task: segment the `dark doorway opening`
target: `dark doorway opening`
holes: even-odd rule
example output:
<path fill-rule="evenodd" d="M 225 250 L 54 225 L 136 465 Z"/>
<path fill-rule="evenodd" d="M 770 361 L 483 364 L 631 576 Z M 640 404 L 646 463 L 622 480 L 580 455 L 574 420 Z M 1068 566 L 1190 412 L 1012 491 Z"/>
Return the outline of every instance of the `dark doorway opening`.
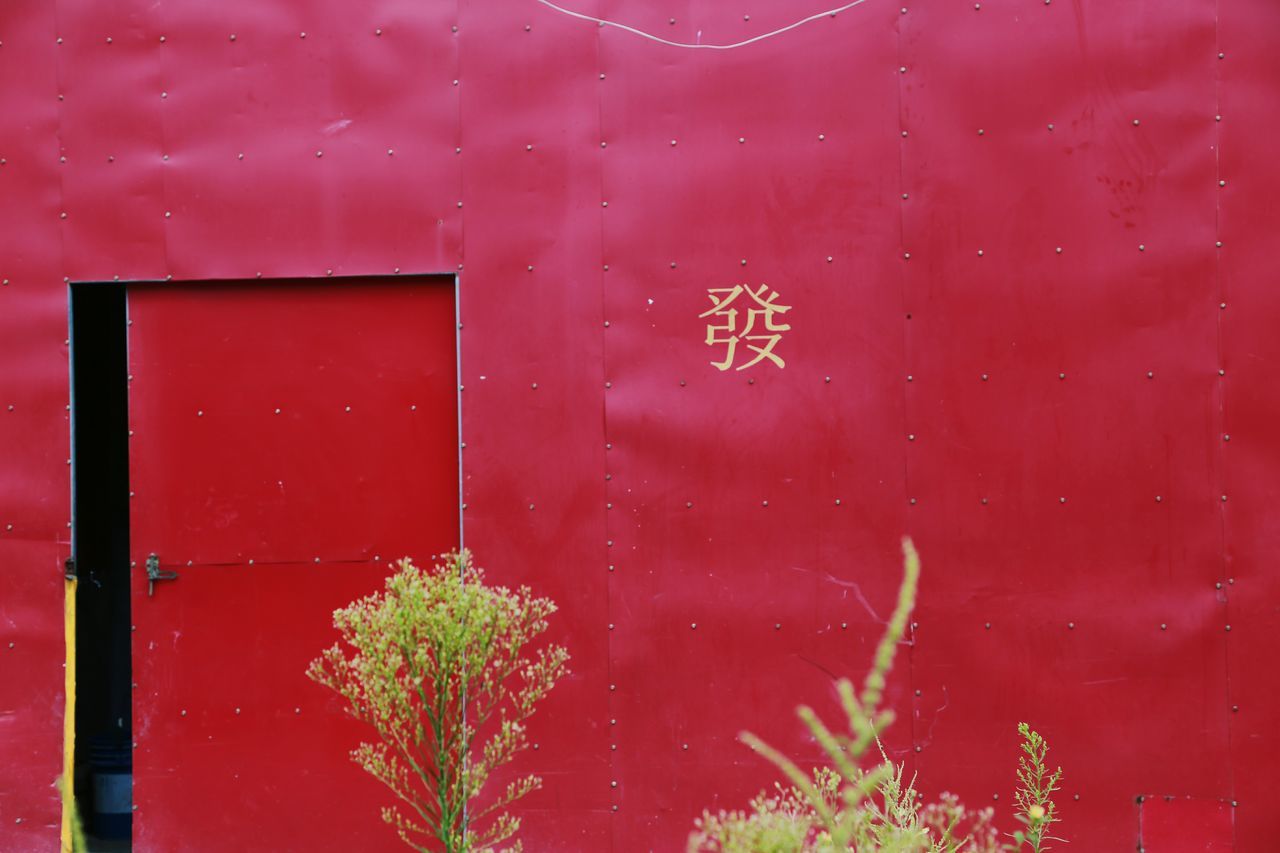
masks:
<path fill-rule="evenodd" d="M 132 746 L 130 624 L 127 308 L 123 285 L 77 284 L 71 287 L 71 319 L 73 483 L 73 557 L 78 580 L 76 598 L 76 638 L 75 791 L 80 813 L 94 850 L 128 850 L 131 831 L 131 750 Z"/>

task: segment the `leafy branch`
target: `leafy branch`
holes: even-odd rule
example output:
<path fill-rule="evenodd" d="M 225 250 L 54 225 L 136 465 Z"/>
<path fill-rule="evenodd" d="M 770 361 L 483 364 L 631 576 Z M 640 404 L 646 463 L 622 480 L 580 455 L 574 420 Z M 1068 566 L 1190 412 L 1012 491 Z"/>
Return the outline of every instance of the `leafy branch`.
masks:
<path fill-rule="evenodd" d="M 547 598 L 535 598 L 526 586 L 515 591 L 488 585 L 467 551 L 446 555 L 442 563 L 423 571 L 405 558 L 381 591 L 334 612 L 334 624 L 343 639 L 310 663 L 307 676 L 340 694 L 352 716 L 372 727 L 378 739 L 361 743 L 351 754 L 355 762 L 389 789 L 399 803 L 384 808 L 381 815 L 405 843 L 419 851 L 486 851 L 515 837 L 521 822 L 502 809 L 542 786 L 537 775 L 522 776 L 482 803 L 481 796 L 494 772 L 528 747 L 526 721 L 567 669 L 568 652 L 558 644 L 531 650 L 557 607 Z"/>

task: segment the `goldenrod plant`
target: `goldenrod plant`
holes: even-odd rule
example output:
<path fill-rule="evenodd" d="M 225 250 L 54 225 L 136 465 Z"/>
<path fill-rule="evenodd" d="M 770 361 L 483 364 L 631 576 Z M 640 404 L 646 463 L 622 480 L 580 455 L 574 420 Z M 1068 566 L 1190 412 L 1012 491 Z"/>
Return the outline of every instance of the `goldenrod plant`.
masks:
<path fill-rule="evenodd" d="M 688 853 L 823 853 L 852 850 L 861 853 L 996 853 L 1003 850 L 992 822 L 993 810 L 968 811 L 954 795 L 943 793 L 938 803 L 923 805 L 912 780 L 904 780 L 903 767 L 887 758 L 878 737 L 893 722 L 893 711 L 881 708 L 886 682 L 915 601 L 921 561 L 910 539 L 903 538 L 904 572 L 895 608 L 876 650 L 874 661 L 859 690 L 846 677 L 835 684 L 844 717 L 837 731 L 827 726 L 809 706 L 799 706 L 797 714 L 825 753 L 829 764 L 807 773 L 782 753 L 747 731 L 739 738 L 779 768 L 789 784 L 776 784 L 774 794 L 760 793 L 746 811 L 705 812 L 696 822 L 687 844 Z M 1044 741 L 1026 729 L 1025 753 L 1017 800 L 1028 830 L 1013 836 L 1018 845 L 1040 852 L 1044 828 L 1055 820 L 1051 795 L 1061 775 L 1046 776 L 1043 769 Z M 867 768 L 862 761 L 875 745 L 879 757 Z"/>
<path fill-rule="evenodd" d="M 526 586 L 515 591 L 487 584 L 467 551 L 448 554 L 432 569 L 420 569 L 407 559 L 400 561 L 382 590 L 334 612 L 333 622 L 342 639 L 310 664 L 306 675 L 340 694 L 352 716 L 372 727 L 377 737 L 352 751 L 352 760 L 390 789 L 400 803 L 384 808 L 381 815 L 414 850 L 454 853 L 521 849 L 515 837 L 521 822 L 504 808 L 542 785 L 537 775 L 522 775 L 495 793 L 484 789 L 493 774 L 527 747 L 526 720 L 567 670 L 568 652 L 555 643 L 533 648 L 557 608 L 550 599 L 535 597 Z"/>
<path fill-rule="evenodd" d="M 1061 766 L 1050 774 L 1045 761 L 1049 747 L 1044 738 L 1025 723 L 1019 723 L 1018 730 L 1023 739 L 1022 750 L 1024 754 L 1020 757 L 1018 771 L 1018 789 L 1015 794 L 1018 811 L 1015 817 L 1025 828 L 1012 834 L 1018 850 L 1025 846 L 1036 853 L 1049 849 L 1045 842 L 1051 840 L 1062 840 L 1047 834 L 1051 825 L 1057 822 L 1056 809 L 1052 794 L 1059 789 L 1062 775 Z"/>

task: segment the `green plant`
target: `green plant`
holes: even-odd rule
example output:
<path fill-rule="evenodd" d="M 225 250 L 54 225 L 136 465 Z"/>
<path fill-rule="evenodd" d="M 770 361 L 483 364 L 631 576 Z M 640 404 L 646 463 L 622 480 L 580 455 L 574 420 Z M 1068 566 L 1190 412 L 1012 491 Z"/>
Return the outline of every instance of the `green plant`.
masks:
<path fill-rule="evenodd" d="M 1051 797 L 1052 793 L 1059 789 L 1062 772 L 1061 766 L 1049 774 L 1045 760 L 1048 750 L 1048 744 L 1040 734 L 1030 729 L 1027 723 L 1019 723 L 1018 730 L 1023 739 L 1022 750 L 1024 754 L 1020 757 L 1018 769 L 1018 789 L 1015 794 L 1018 811 L 1014 817 L 1026 827 L 1012 834 L 1018 849 L 1025 845 L 1036 853 L 1050 848 L 1043 842 L 1049 840 L 1062 840 L 1046 834 L 1052 824 L 1058 822 L 1055 804 Z"/>
<path fill-rule="evenodd" d="M 993 810 L 968 811 L 954 795 L 943 793 L 939 802 L 922 806 L 913 781 L 904 780 L 903 766 L 890 761 L 879 742 L 879 735 L 893 720 L 893 711 L 881 708 L 887 677 L 915 601 L 920 569 L 919 557 L 909 539 L 903 538 L 904 572 L 895 609 L 879 642 L 871 668 L 858 691 L 849 679 L 838 680 L 835 688 L 845 715 L 839 731 L 832 731 L 809 706 L 800 706 L 796 711 L 830 763 L 807 774 L 782 753 L 747 731 L 739 738 L 781 770 L 790 785 L 777 784 L 774 795 L 759 794 L 746 811 L 704 812 L 688 839 L 688 853 L 822 853 L 852 850 L 862 853 L 996 853 L 1002 849 L 992 822 Z M 1024 811 L 1041 830 L 1054 820 L 1050 795 L 1060 776 L 1046 780 L 1042 769 L 1043 740 L 1037 740 L 1026 775 L 1020 769 L 1018 802 L 1027 804 Z M 861 763 L 874 743 L 880 755 L 867 769 Z M 1014 835 L 1020 847 L 1025 839 L 1021 833 Z"/>
<path fill-rule="evenodd" d="M 373 727 L 378 737 L 352 751 L 353 760 L 389 788 L 401 804 L 384 808 L 382 815 L 405 843 L 420 851 L 487 851 L 515 837 L 521 821 L 502 809 L 542 785 L 539 777 L 527 774 L 509 783 L 500 793 L 480 798 L 491 775 L 527 747 L 526 720 L 567 669 L 568 652 L 558 644 L 531 649 L 557 607 L 547 598 L 535 598 L 526 586 L 516 591 L 488 585 L 468 552 L 452 553 L 431 569 L 422 570 L 405 558 L 382 590 L 334 612 L 333 622 L 343 639 L 311 663 L 306 675 L 340 694 L 352 716 Z M 520 850 L 518 840 L 507 849 Z"/>

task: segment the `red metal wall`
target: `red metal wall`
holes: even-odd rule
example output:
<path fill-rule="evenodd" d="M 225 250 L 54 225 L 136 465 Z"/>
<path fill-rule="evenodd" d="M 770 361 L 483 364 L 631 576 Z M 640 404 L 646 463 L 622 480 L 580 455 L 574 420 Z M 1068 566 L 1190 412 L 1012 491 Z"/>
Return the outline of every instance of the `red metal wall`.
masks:
<path fill-rule="evenodd" d="M 892 685 L 901 718 L 889 741 L 929 790 L 952 789 L 976 805 L 1009 800 L 1017 719 L 1046 732 L 1067 772 L 1064 831 L 1080 850 L 1130 849 L 1176 807 L 1139 812 L 1138 795 L 1228 803 L 1235 850 L 1264 851 L 1280 827 L 1273 802 L 1280 578 L 1267 562 L 1280 536 L 1272 511 L 1280 490 L 1275 269 L 1280 8 L 1268 0 L 1180 0 L 1176 2 L 875 0 L 735 51 L 677 49 L 560 14 L 532 0 L 254 2 L 7 0 L 0 10 L 0 708 L 0 849 L 46 849 L 56 841 L 63 645 L 59 567 L 68 545 L 67 280 L 255 279 L 460 271 L 466 540 L 500 579 L 531 582 L 562 605 L 558 626 L 575 671 L 536 720 L 534 765 L 549 781 L 525 816 L 528 849 L 674 849 L 702 806 L 741 805 L 771 774 L 733 738 L 743 726 L 803 752 L 791 706 L 825 700 L 832 674 L 861 670 L 897 579 L 896 536 L 915 535 L 926 565 L 916 627 Z M 733 43 L 823 10 L 825 3 L 578 0 L 574 8 L 682 42 Z M 777 352 L 787 363 L 720 372 L 705 341 L 708 288 L 767 283 L 791 309 Z"/>

